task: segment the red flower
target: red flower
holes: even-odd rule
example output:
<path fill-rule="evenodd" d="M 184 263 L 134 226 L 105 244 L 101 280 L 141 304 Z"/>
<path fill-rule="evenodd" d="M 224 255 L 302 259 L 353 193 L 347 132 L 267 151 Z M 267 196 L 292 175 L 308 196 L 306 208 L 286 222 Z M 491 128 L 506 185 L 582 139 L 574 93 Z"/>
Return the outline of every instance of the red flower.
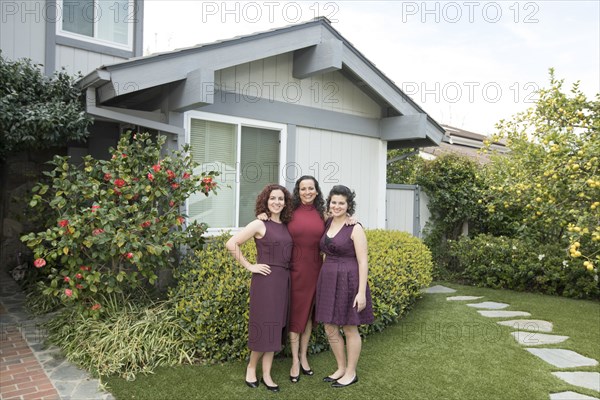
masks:
<path fill-rule="evenodd" d="M 104 230 L 100 228 L 96 229 L 94 229 L 92 233 L 95 236 L 100 235 L 98 234 L 104 233 Z"/>
<path fill-rule="evenodd" d="M 70 222 L 66 219 L 59 221 L 59 223 L 58 223 L 60 227 L 66 227 L 69 223 Z"/>
<path fill-rule="evenodd" d="M 187 179 L 190 178 L 191 175 L 188 173 L 186 171 L 183 175 L 183 179 Z"/>
<path fill-rule="evenodd" d="M 177 220 L 180 225 L 184 223 L 185 222 L 185 218 L 183 216 L 179 216 L 178 215 Z"/>
<path fill-rule="evenodd" d="M 91 269 L 91 267 L 87 266 L 80 266 L 80 270 L 85 271 L 90 271 Z"/>
<path fill-rule="evenodd" d="M 169 200 L 169 206 L 172 207 L 175 205 L 175 202 L 171 200 L 170 202 Z"/>
<path fill-rule="evenodd" d="M 43 258 L 39 258 L 34 261 L 34 265 L 36 268 L 40 268 L 45 266 L 46 265 L 46 261 Z"/>
<path fill-rule="evenodd" d="M 72 295 L 72 290 L 70 289 L 65 289 L 65 294 L 67 297 L 71 297 Z"/>
<path fill-rule="evenodd" d="M 78 273 L 74 276 L 78 279 L 82 279 L 83 277 L 84 276 L 80 273 Z"/>
<path fill-rule="evenodd" d="M 171 170 L 167 170 L 167 176 L 169 180 L 174 180 L 176 177 L 175 173 Z"/>
<path fill-rule="evenodd" d="M 115 186 L 119 187 L 117 188 L 121 188 L 125 185 L 125 181 L 124 180 L 119 178 L 114 181 Z"/>
<path fill-rule="evenodd" d="M 91 307 L 91 310 L 97 310 L 101 308 L 101 305 L 97 303 L 95 304 Z"/>
<path fill-rule="evenodd" d="M 151 221 L 146 221 L 142 223 L 141 226 L 142 228 L 146 228 L 150 226 L 151 225 Z"/>
<path fill-rule="evenodd" d="M 110 180 L 112 177 L 110 173 L 105 173 L 104 176 L 104 180 L 106 181 L 110 181 Z"/>
<path fill-rule="evenodd" d="M 153 164 L 152 168 L 155 172 L 159 172 L 161 170 L 161 166 L 158 164 L 154 165 Z"/>
<path fill-rule="evenodd" d="M 202 179 L 202 182 L 206 184 L 210 184 L 212 181 L 212 177 L 208 176 Z"/>
<path fill-rule="evenodd" d="M 93 205 L 91 208 L 92 212 L 96 212 L 100 207 L 99 205 Z"/>
<path fill-rule="evenodd" d="M 122 158 L 127 158 L 127 154 L 123 153 L 122 152 L 122 156 L 121 154 Z"/>
<path fill-rule="evenodd" d="M 134 257 L 133 253 L 129 252 L 125 254 L 125 257 L 128 259 L 130 259 Z"/>
<path fill-rule="evenodd" d="M 153 177 L 152 173 L 148 173 L 147 176 L 147 178 L 151 181 L 155 180 L 154 179 L 154 175 Z"/>
<path fill-rule="evenodd" d="M 175 189 L 179 188 L 179 184 L 177 183 L 172 183 L 171 186 L 174 190 Z"/>
<path fill-rule="evenodd" d="M 70 278 L 67 276 L 64 277 L 64 282 L 70 282 Z"/>
<path fill-rule="evenodd" d="M 83 285 L 79 284 L 77 284 L 76 287 L 78 289 L 83 289 Z"/>

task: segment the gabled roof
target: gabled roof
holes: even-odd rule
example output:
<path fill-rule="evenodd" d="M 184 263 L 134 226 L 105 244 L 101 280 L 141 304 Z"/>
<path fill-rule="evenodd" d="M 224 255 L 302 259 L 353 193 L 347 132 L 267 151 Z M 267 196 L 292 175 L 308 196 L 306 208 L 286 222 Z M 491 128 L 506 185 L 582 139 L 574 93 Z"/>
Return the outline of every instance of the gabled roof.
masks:
<path fill-rule="evenodd" d="M 148 56 L 103 66 L 83 78 L 80 82 L 82 89 L 94 88 L 98 105 L 146 111 L 154 110 L 160 105 L 159 100 L 168 95 L 174 111 L 183 111 L 212 103 L 212 97 L 206 93 L 199 93 L 199 83 L 214 82 L 214 72 L 229 67 L 294 51 L 294 77 L 300 79 L 316 74 L 338 70 L 380 105 L 383 110 L 379 136 L 395 147 L 415 147 L 440 144 L 445 130 L 426 113 L 390 79 L 332 27 L 328 19 L 321 17 L 307 22 L 258 33 Z"/>

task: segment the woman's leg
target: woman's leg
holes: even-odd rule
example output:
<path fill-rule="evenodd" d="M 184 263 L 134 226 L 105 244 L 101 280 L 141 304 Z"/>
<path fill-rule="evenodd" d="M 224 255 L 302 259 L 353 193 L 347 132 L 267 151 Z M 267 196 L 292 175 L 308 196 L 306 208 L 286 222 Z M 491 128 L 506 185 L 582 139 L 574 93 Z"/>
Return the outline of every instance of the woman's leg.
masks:
<path fill-rule="evenodd" d="M 271 386 L 276 386 L 276 383 L 272 380 L 271 373 L 271 369 L 274 356 L 274 352 L 265 352 L 262 361 L 262 367 L 263 379 L 266 385 Z"/>
<path fill-rule="evenodd" d="M 264 353 L 262 352 L 251 351 L 250 358 L 247 368 L 246 373 L 246 381 L 249 382 L 256 382 L 257 380 L 256 368 L 259 360 Z"/>
<path fill-rule="evenodd" d="M 329 343 L 336 360 L 337 366 L 337 370 L 332 374 L 328 376 L 335 379 L 336 379 L 344 375 L 345 371 L 346 364 L 346 360 L 344 348 L 344 341 L 342 336 L 337 325 L 325 324 L 325 331 L 327 335 Z"/>
<path fill-rule="evenodd" d="M 289 332 L 290 345 L 292 354 L 292 365 L 290 371 L 290 376 L 293 377 L 299 376 L 300 372 L 299 361 L 300 335 L 300 334 L 296 332 Z"/>
<path fill-rule="evenodd" d="M 308 347 L 310 340 L 312 332 L 312 314 L 308 320 L 304 331 L 301 335 L 300 339 L 299 354 L 301 366 L 306 370 L 310 370 L 310 368 L 307 357 L 308 351 Z"/>
<path fill-rule="evenodd" d="M 361 338 L 357 326 L 344 326 L 343 328 L 346 339 L 347 363 L 344 376 L 338 380 L 338 383 L 343 384 L 348 384 L 356 377 L 356 368 L 360 354 L 362 345 Z"/>

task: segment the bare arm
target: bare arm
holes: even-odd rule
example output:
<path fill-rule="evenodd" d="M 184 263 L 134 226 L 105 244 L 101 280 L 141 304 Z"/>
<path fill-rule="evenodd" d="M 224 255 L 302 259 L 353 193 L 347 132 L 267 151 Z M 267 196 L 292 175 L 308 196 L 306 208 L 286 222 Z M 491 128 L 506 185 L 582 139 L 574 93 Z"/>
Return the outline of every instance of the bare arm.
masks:
<path fill-rule="evenodd" d="M 226 247 L 234 258 L 245 268 L 254 273 L 258 273 L 264 275 L 268 275 L 270 272 L 270 267 L 265 264 L 251 264 L 242 254 L 240 246 L 247 241 L 254 237 L 259 238 L 263 236 L 266 232 L 266 228 L 263 222 L 259 220 L 254 220 L 247 225 L 247 226 L 230 238 L 226 244 Z"/>
<path fill-rule="evenodd" d="M 359 273 L 359 285 L 358 292 L 353 303 L 353 307 L 357 307 L 358 312 L 362 311 L 366 306 L 366 292 L 368 273 L 368 249 L 366 235 L 363 228 L 360 224 L 354 225 L 351 237 L 354 243 L 354 246 L 358 263 Z"/>

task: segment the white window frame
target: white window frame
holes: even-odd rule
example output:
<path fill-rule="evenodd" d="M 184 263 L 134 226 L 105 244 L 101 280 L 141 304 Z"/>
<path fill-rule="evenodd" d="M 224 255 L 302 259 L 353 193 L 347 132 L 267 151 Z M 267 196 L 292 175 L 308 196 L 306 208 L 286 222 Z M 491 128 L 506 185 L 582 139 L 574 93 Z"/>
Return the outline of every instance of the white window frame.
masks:
<path fill-rule="evenodd" d="M 287 162 L 287 125 L 265 121 L 197 111 L 189 111 L 184 113 L 185 127 L 185 143 L 189 145 L 190 141 L 191 123 L 192 119 L 198 119 L 236 125 L 237 152 L 236 157 L 236 176 L 235 199 L 236 212 L 235 215 L 235 223 L 236 227 L 226 227 L 208 228 L 207 234 L 210 236 L 217 235 L 227 231 L 235 233 L 243 228 L 239 226 L 240 187 L 241 183 L 240 175 L 241 169 L 238 167 L 241 159 L 241 131 L 242 127 L 248 127 L 268 129 L 272 130 L 279 131 L 279 184 L 285 187 L 285 179 L 282 172 Z M 185 214 L 189 216 L 189 203 L 186 199 L 185 206 Z"/>
<path fill-rule="evenodd" d="M 128 12 L 120 11 L 124 13 L 123 18 L 128 20 L 128 43 L 124 44 L 98 38 L 98 25 L 95 21 L 93 24 L 94 35 L 93 37 L 68 31 L 62 29 L 63 21 L 63 17 L 65 14 L 64 2 L 70 0 L 57 0 L 57 5 L 56 34 L 59 36 L 70 38 L 98 45 L 106 46 L 127 51 L 133 51 L 133 45 L 134 27 L 137 17 L 135 0 L 128 0 Z M 130 16 L 133 16 L 133 20 L 129 21 Z M 96 5 L 99 0 L 93 0 Z M 114 13 L 110 16 L 114 18 Z M 118 16 L 121 20 L 121 15 Z"/>

